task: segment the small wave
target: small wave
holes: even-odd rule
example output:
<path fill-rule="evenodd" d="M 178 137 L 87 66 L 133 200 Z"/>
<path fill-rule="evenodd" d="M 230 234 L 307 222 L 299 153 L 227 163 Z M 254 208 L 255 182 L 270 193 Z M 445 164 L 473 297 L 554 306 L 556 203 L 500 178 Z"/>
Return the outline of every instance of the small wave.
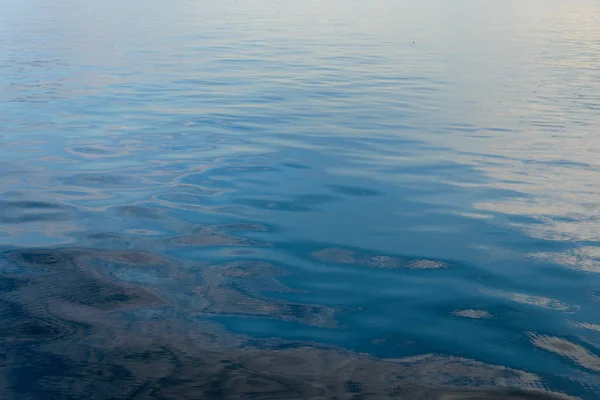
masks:
<path fill-rule="evenodd" d="M 552 336 L 530 333 L 530 338 L 533 344 L 539 347 L 567 358 L 585 368 L 593 371 L 600 372 L 600 357 L 582 346 L 568 341 L 568 340 L 561 338 Z"/>
<path fill-rule="evenodd" d="M 353 264 L 366 266 L 372 268 L 395 269 L 434 269 L 449 268 L 448 264 L 442 261 L 437 260 L 413 258 L 383 255 L 375 255 L 342 248 L 328 248 L 311 253 L 312 257 L 317 260 L 323 262 L 337 264 Z"/>
<path fill-rule="evenodd" d="M 506 292 L 495 290 L 482 289 L 480 292 L 491 296 L 505 298 L 518 303 L 531 305 L 552 310 L 563 311 L 572 311 L 577 309 L 577 306 L 569 305 L 558 300 L 545 297 L 512 292 Z"/>

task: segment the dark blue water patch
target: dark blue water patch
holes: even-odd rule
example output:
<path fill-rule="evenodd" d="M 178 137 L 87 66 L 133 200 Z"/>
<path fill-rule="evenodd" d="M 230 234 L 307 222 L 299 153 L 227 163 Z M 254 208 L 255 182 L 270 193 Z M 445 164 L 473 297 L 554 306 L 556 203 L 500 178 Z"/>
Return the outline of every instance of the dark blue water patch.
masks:
<path fill-rule="evenodd" d="M 36 346 L 73 339 L 84 335 L 89 328 L 87 325 L 61 319 L 54 317 L 39 317 L 29 314 L 23 310 L 15 310 L 16 315 L 10 319 L 4 309 L 2 314 L 6 317 L 5 321 L 11 325 L 10 332 L 5 329 L 0 329 L 0 335 L 6 343 L 11 343 L 16 346 Z"/>
<path fill-rule="evenodd" d="M 26 398 L 39 399 L 45 398 L 50 399 L 62 399 L 75 400 L 76 396 L 64 392 L 63 388 L 48 388 L 39 382 L 61 376 L 77 376 L 77 366 L 66 357 L 41 351 L 23 350 L 18 352 L 15 358 L 20 363 L 8 373 L 7 379 L 9 380 L 11 389 L 15 395 Z"/>
<path fill-rule="evenodd" d="M 278 200 L 258 199 L 252 199 L 239 199 L 235 202 L 242 205 L 265 210 L 277 211 L 290 212 L 303 212 L 310 211 L 311 208 L 294 201 L 282 201 Z"/>
<path fill-rule="evenodd" d="M 65 301 L 73 302 L 85 306 L 96 306 L 100 303 L 103 308 L 110 309 L 123 307 L 125 304 L 139 300 L 139 298 L 125 290 L 108 290 L 101 282 L 89 282 L 83 283 L 76 289 L 71 290 L 69 293 L 62 296 Z"/>
<path fill-rule="evenodd" d="M 259 338 L 272 338 L 274 331 L 278 332 L 276 339 L 292 340 L 313 341 L 317 343 L 323 343 L 343 345 L 353 338 L 352 334 L 341 330 L 310 327 L 300 323 L 273 320 L 260 318 L 240 317 L 224 317 L 220 316 L 210 318 L 222 324 L 228 329 L 234 332 L 246 334 Z"/>
<path fill-rule="evenodd" d="M 119 154 L 112 151 L 100 147 L 86 146 L 80 147 L 75 147 L 67 149 L 76 154 L 84 155 L 101 156 L 109 156 Z"/>
<path fill-rule="evenodd" d="M 22 265 L 28 268 L 33 268 L 52 271 L 56 269 L 63 270 L 69 270 L 75 268 L 75 265 L 73 255 L 66 251 L 56 250 L 30 249 L 28 250 L 16 250 L 3 252 L 2 256 L 7 258 L 10 261 L 18 265 Z"/>
<path fill-rule="evenodd" d="M 295 169 L 309 169 L 311 168 L 307 165 L 306 165 L 290 162 L 280 164 L 284 167 Z"/>
<path fill-rule="evenodd" d="M 116 301 L 120 299 L 128 301 L 126 297 L 131 293 L 135 294 L 135 290 L 131 292 L 130 288 L 119 288 L 118 285 L 111 287 L 111 282 L 104 282 L 101 276 L 94 276 L 94 269 L 90 268 L 89 261 L 95 259 L 117 262 L 127 265 L 153 267 L 169 262 L 163 257 L 148 253 L 130 250 L 97 250 L 82 248 L 70 248 L 66 247 L 54 249 L 36 249 L 10 250 L 2 253 L 2 257 L 8 261 L 32 272 L 32 277 L 40 274 L 41 284 L 51 283 L 55 275 L 64 275 L 65 286 L 68 286 L 72 279 L 78 279 L 79 285 L 83 286 L 87 284 L 96 289 L 88 291 L 90 296 L 103 295 L 112 298 L 110 293 L 114 292 Z M 79 301 L 87 301 L 84 293 L 67 290 L 68 295 Z M 151 294 L 145 295 L 134 295 L 140 297 L 152 298 Z M 56 290 L 63 290 L 59 286 L 51 290 L 56 294 Z M 117 294 L 122 293 L 125 297 Z"/>
<path fill-rule="evenodd" d="M 0 201 L 0 223 L 7 224 L 15 224 L 33 222 L 47 222 L 73 219 L 76 215 L 78 211 L 73 207 L 57 203 L 38 201 L 16 200 Z"/>
<path fill-rule="evenodd" d="M 0 293 L 2 293 L 14 291 L 25 285 L 29 284 L 29 281 L 27 279 L 16 277 L 3 276 L 0 282 Z"/>
<path fill-rule="evenodd" d="M 116 232 L 96 231 L 88 231 L 82 234 L 74 235 L 77 239 L 83 243 L 86 243 L 89 247 L 96 248 L 107 248 L 118 249 L 131 247 L 131 240 L 127 236 Z"/>
<path fill-rule="evenodd" d="M 305 194 L 301 195 L 294 196 L 295 203 L 303 204 L 322 205 L 339 202 L 345 200 L 337 196 L 333 196 L 324 194 Z"/>
<path fill-rule="evenodd" d="M 540 260 L 536 260 L 535 267 L 543 277 L 542 279 L 547 279 L 553 282 L 560 282 L 563 284 L 567 284 L 577 286 L 583 283 L 593 284 L 597 282 L 600 283 L 600 279 L 597 278 L 595 274 L 591 274 L 583 269 L 577 269 L 577 267 L 571 268 L 565 268 L 565 266 L 557 263 L 552 263 L 552 259 L 546 261 Z M 565 291 L 571 294 L 579 295 L 579 293 L 571 288 Z"/>
<path fill-rule="evenodd" d="M 379 196 L 383 194 L 383 193 L 375 189 L 369 188 L 341 185 L 329 185 L 329 187 L 333 192 L 346 195 L 357 196 L 364 196 L 368 197 L 375 196 Z"/>
<path fill-rule="evenodd" d="M 70 186 L 77 186 L 108 189 L 111 188 L 113 189 L 120 188 L 129 188 L 139 186 L 139 182 L 121 174 L 99 173 L 86 173 L 82 174 L 76 174 L 68 178 L 64 179 L 64 184 Z"/>

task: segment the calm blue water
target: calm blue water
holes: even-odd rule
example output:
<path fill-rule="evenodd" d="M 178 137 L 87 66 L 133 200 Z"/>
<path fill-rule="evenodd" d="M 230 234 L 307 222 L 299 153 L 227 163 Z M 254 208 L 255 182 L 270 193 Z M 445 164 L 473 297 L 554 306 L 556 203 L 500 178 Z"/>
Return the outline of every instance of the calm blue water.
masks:
<path fill-rule="evenodd" d="M 0 0 L 0 398 L 20 400 L 76 399 L 399 398 L 600 398 L 600 2 L 593 0 L 344 0 L 174 0 L 169 2 L 132 0 Z"/>

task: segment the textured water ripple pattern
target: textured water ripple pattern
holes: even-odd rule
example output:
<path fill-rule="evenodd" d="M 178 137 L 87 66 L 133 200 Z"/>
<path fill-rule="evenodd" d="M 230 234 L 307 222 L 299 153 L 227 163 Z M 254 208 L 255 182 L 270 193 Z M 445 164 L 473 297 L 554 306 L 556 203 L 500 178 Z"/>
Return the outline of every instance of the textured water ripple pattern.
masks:
<path fill-rule="evenodd" d="M 594 399 L 600 397 L 600 158 L 600 4 L 594 0 L 557 1 L 394 0 L 354 1 L 150 1 L 0 0 L 0 243 L 0 399 L 322 399 L 437 398 Z"/>

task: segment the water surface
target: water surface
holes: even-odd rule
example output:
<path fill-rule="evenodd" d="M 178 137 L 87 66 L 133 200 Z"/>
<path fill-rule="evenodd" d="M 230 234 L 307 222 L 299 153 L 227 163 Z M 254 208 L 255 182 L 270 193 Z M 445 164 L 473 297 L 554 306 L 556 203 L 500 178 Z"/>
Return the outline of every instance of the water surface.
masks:
<path fill-rule="evenodd" d="M 0 359 L 0 397 L 8 399 L 403 398 L 599 398 L 600 389 L 600 3 L 593 0 L 558 1 L 334 0 L 146 1 L 0 0 Z"/>

